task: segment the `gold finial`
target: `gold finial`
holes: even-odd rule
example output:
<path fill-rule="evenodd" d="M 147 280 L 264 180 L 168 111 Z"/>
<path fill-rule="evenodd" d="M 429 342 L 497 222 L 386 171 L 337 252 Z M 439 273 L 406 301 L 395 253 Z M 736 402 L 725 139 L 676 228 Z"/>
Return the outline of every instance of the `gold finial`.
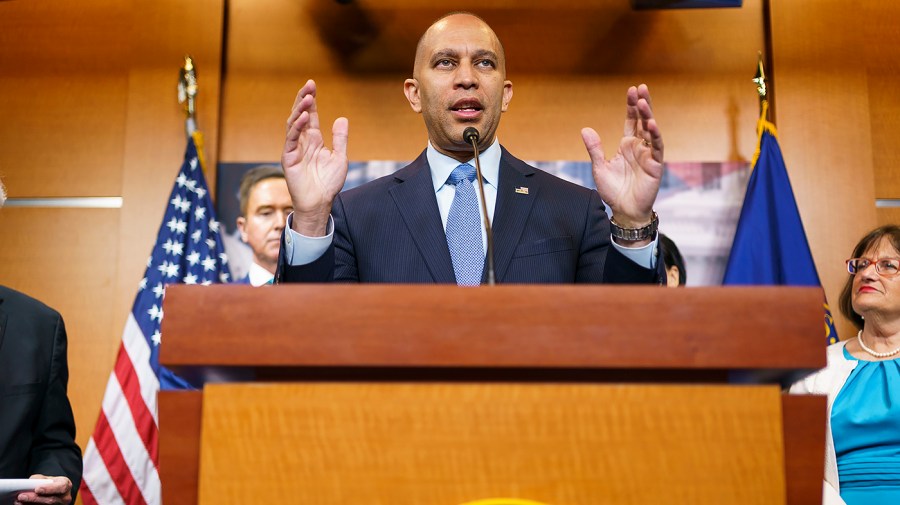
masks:
<path fill-rule="evenodd" d="M 198 86 L 195 66 L 191 55 L 185 55 L 184 66 L 180 69 L 180 73 L 178 87 L 178 100 L 180 104 L 183 104 L 187 122 L 186 127 L 188 135 L 193 132 L 195 121 L 195 98 L 198 92 Z"/>
<path fill-rule="evenodd" d="M 758 138 L 757 147 L 751 163 L 751 167 L 755 167 L 760 155 L 760 149 L 763 133 L 767 132 L 773 136 L 777 136 L 777 131 L 774 123 L 769 120 L 771 112 L 770 101 L 773 97 L 770 89 L 767 85 L 762 55 L 759 51 L 756 76 L 751 80 L 756 84 L 759 97 L 759 119 L 757 123 L 757 134 Z"/>
<path fill-rule="evenodd" d="M 763 61 L 762 56 L 760 51 L 758 54 L 758 63 L 757 72 L 755 76 L 752 81 L 757 84 L 757 90 L 759 94 L 761 100 L 766 100 L 768 91 L 767 92 L 766 80 Z"/>

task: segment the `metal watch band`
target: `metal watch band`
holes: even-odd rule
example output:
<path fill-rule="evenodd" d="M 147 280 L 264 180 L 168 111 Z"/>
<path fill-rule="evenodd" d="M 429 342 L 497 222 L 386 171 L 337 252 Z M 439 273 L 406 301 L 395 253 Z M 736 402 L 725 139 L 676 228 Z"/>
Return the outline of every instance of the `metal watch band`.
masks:
<path fill-rule="evenodd" d="M 617 224 L 613 218 L 610 219 L 612 237 L 626 241 L 637 241 L 649 239 L 653 237 L 657 231 L 659 222 L 657 213 L 652 210 L 651 222 L 646 226 L 639 228 L 624 228 Z"/>

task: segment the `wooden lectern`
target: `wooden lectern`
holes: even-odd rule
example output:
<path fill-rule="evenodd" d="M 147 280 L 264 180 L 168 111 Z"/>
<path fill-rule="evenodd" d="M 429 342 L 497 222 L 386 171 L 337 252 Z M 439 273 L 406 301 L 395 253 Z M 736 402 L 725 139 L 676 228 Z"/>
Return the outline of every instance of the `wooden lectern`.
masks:
<path fill-rule="evenodd" d="M 821 502 L 826 398 L 782 395 L 780 386 L 825 365 L 822 296 L 820 288 L 707 288 L 667 289 L 633 286 L 505 286 L 473 288 L 408 285 L 285 285 L 268 288 L 169 286 L 164 303 L 162 363 L 187 377 L 206 377 L 204 391 L 159 393 L 160 469 L 164 504 L 272 503 L 430 505 L 525 503 L 560 505 L 664 503 L 712 503 L 809 504 Z"/>

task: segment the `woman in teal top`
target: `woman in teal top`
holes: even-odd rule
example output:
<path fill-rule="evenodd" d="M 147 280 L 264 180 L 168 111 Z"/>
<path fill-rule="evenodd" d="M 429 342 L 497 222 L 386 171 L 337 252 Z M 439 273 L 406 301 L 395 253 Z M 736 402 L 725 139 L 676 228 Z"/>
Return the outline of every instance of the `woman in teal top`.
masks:
<path fill-rule="evenodd" d="M 869 505 L 882 504 L 900 505 L 900 359 L 871 360 L 872 356 L 867 359 L 858 359 L 849 352 L 849 344 L 843 348 L 845 358 L 859 361 L 836 398 L 832 408 L 831 421 L 840 485 L 840 494 L 848 505 L 865 504 Z"/>
<path fill-rule="evenodd" d="M 856 337 L 829 346 L 827 367 L 791 387 L 793 393 L 826 393 L 829 400 L 829 438 L 826 445 L 825 504 L 844 502 L 848 505 L 900 505 L 900 227 L 891 225 L 873 230 L 858 243 L 847 263 L 849 275 L 840 298 L 840 311 L 860 330 Z"/>

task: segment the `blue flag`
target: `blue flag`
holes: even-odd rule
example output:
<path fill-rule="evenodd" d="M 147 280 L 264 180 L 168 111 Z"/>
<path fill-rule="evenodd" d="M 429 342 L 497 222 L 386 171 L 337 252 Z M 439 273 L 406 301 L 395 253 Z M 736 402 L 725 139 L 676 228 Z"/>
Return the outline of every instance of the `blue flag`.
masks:
<path fill-rule="evenodd" d="M 723 281 L 724 285 L 762 285 L 821 286 L 777 139 L 774 125 L 760 118 L 759 152 L 748 185 Z M 837 342 L 838 338 L 828 304 L 823 295 L 824 323 L 827 344 Z"/>

